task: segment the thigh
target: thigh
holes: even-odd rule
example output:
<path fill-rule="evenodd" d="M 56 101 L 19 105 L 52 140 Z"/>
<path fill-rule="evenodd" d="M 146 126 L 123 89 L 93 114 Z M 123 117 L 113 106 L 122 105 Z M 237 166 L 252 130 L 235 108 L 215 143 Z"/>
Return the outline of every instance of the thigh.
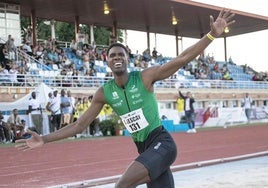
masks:
<path fill-rule="evenodd" d="M 136 161 L 138 161 L 144 165 L 147 169 L 148 170 L 151 181 L 153 181 L 157 179 L 160 175 L 170 168 L 171 164 L 175 161 L 177 154 L 177 147 L 173 139 L 167 131 L 161 135 L 160 138 L 156 139 L 155 140 L 146 150 L 137 157 Z"/>

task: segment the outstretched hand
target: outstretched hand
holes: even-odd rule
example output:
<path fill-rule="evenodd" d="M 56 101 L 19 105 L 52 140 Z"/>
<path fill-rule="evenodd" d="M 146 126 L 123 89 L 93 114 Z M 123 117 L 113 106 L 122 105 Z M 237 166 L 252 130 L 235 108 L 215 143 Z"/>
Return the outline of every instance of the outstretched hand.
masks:
<path fill-rule="evenodd" d="M 223 9 L 219 14 L 215 22 L 213 16 L 210 16 L 210 23 L 211 31 L 211 35 L 215 37 L 219 37 L 224 31 L 225 28 L 234 23 L 235 23 L 235 20 L 232 18 L 236 15 L 230 11 L 232 10 L 227 10 Z"/>
<path fill-rule="evenodd" d="M 42 146 L 44 143 L 44 142 L 41 136 L 35 132 L 28 129 L 27 132 L 28 133 L 31 135 L 31 138 L 27 139 L 22 139 L 16 140 L 16 143 L 19 143 L 14 146 L 20 150 L 26 151 L 27 150 Z"/>

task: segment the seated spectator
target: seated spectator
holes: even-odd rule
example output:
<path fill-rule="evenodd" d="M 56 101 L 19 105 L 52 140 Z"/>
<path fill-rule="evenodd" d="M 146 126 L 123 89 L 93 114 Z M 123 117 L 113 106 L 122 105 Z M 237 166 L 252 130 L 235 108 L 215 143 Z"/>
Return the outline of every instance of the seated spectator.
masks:
<path fill-rule="evenodd" d="M 85 75 L 86 73 L 87 72 L 90 70 L 90 62 L 89 55 L 87 54 L 83 54 L 82 59 L 83 67 L 83 71 Z"/>
<path fill-rule="evenodd" d="M 208 76 L 205 70 L 203 69 L 204 70 L 200 70 L 199 73 L 199 79 L 208 79 Z"/>
<path fill-rule="evenodd" d="M 12 85 L 18 86 L 16 85 L 18 85 L 17 74 L 18 74 L 17 65 L 14 63 L 13 63 L 10 70 L 9 71 L 9 80 L 11 81 Z"/>
<path fill-rule="evenodd" d="M 72 75 L 71 79 L 72 77 L 72 81 L 73 85 L 72 87 L 81 87 L 82 86 L 80 82 L 80 78 L 79 73 L 77 69 L 73 69 Z"/>
<path fill-rule="evenodd" d="M 43 63 L 44 53 L 45 53 L 44 48 L 43 46 L 39 44 L 34 53 L 34 55 L 36 59 L 37 60 L 41 62 L 39 63 Z"/>
<path fill-rule="evenodd" d="M 17 131 L 19 131 L 20 130 L 22 125 L 21 124 L 21 120 L 19 115 L 18 114 L 18 110 L 16 109 L 14 109 L 13 108 L 12 113 L 9 117 L 7 121 L 7 123 L 9 127 L 9 128 L 12 132 L 13 138 L 14 141 L 17 137 Z"/>
<path fill-rule="evenodd" d="M 134 58 L 134 54 L 133 56 L 131 49 L 126 45 L 126 47 L 128 51 L 129 57 L 130 59 Z"/>
<path fill-rule="evenodd" d="M 83 53 L 84 53 L 82 47 L 80 46 L 78 46 L 76 52 L 77 57 L 81 59 L 82 59 Z"/>
<path fill-rule="evenodd" d="M 32 49 L 30 45 L 30 41 L 27 41 L 23 44 L 22 49 L 23 51 L 24 49 L 25 53 L 26 53 L 31 56 L 33 55 Z"/>
<path fill-rule="evenodd" d="M 5 68 L 7 67 L 2 66 L 4 67 L 0 67 L 0 84 L 4 86 L 11 84 L 10 83 L 9 77 L 9 73 L 7 69 Z"/>
<path fill-rule="evenodd" d="M 218 63 L 217 61 L 214 65 L 213 71 L 214 70 L 216 72 L 220 73 L 221 71 Z"/>
<path fill-rule="evenodd" d="M 19 137 L 16 138 L 18 139 L 29 139 L 31 136 L 32 135 L 24 131 L 24 133 Z M 38 134 L 39 134 L 36 128 L 34 127 L 29 127 L 28 129 L 31 131 L 36 132 Z M 25 125 L 25 122 L 23 119 L 24 123 Z"/>
<path fill-rule="evenodd" d="M 102 51 L 101 56 L 101 60 L 104 62 L 108 61 L 107 60 L 107 50 L 104 48 Z"/>
<path fill-rule="evenodd" d="M 0 66 L 5 66 L 6 64 L 7 59 L 8 57 L 8 53 L 6 44 L 0 44 Z"/>
<path fill-rule="evenodd" d="M 53 47 L 51 51 L 48 51 L 47 56 L 47 58 L 46 65 L 50 65 L 49 64 L 53 66 L 53 64 L 56 64 L 58 67 L 59 70 L 61 68 L 60 64 L 61 64 L 59 57 L 59 55 L 57 51 L 58 49 L 55 47 Z"/>
<path fill-rule="evenodd" d="M 233 80 L 233 79 L 230 74 L 228 70 L 226 70 L 223 75 L 223 80 Z"/>
<path fill-rule="evenodd" d="M 76 40 L 74 39 L 73 38 L 70 44 L 70 47 L 69 47 L 74 54 L 76 54 L 77 46 Z"/>
<path fill-rule="evenodd" d="M 19 68 L 17 76 L 18 85 L 20 86 L 24 86 L 26 83 L 26 77 L 25 79 L 26 72 L 24 67 L 22 66 L 20 67 Z"/>
<path fill-rule="evenodd" d="M 142 60 L 146 61 L 144 62 L 149 62 L 151 59 L 150 53 L 150 49 L 148 48 L 142 52 L 144 53 L 142 54 L 143 58 Z"/>
<path fill-rule="evenodd" d="M 259 75 L 258 73 L 255 73 L 253 77 L 252 76 L 252 81 L 262 81 L 262 80 Z"/>

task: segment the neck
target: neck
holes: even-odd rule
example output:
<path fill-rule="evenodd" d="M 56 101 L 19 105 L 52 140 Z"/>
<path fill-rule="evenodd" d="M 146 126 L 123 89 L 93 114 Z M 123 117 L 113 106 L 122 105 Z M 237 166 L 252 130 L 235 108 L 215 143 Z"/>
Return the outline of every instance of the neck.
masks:
<path fill-rule="evenodd" d="M 114 77 L 115 81 L 115 82 L 119 87 L 124 88 L 126 84 L 127 83 L 129 78 L 129 74 L 127 72 L 121 75 L 116 75 L 116 73 Z"/>

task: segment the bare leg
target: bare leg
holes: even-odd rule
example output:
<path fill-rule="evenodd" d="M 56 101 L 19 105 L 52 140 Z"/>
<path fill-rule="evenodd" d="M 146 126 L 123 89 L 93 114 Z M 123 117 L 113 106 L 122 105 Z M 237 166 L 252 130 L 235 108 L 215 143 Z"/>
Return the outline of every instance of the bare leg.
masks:
<path fill-rule="evenodd" d="M 116 182 L 115 188 L 134 188 L 139 185 L 144 183 L 148 183 L 150 181 L 150 177 L 149 176 L 148 171 L 142 163 L 135 161 L 130 164 L 130 165 L 121 177 L 117 183 Z"/>

